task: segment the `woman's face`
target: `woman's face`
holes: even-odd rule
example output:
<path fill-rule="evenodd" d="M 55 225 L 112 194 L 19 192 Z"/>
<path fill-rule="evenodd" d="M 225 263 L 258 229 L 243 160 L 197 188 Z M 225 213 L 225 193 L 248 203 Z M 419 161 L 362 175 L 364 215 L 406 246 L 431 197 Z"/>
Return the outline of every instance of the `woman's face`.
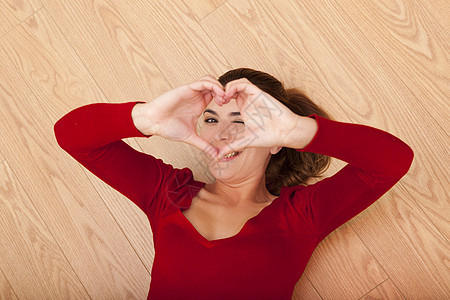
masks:
<path fill-rule="evenodd" d="M 233 99 L 228 103 L 220 107 L 213 99 L 209 104 L 199 119 L 199 130 L 198 134 L 213 145 L 220 148 L 230 143 L 237 138 L 242 138 L 245 126 L 235 99 Z M 249 147 L 239 150 L 243 152 L 230 161 L 218 161 L 208 160 L 209 170 L 214 177 L 223 181 L 238 182 L 250 178 L 258 178 L 264 175 L 267 166 L 270 159 L 271 155 L 277 153 L 281 148 L 275 148 Z"/>

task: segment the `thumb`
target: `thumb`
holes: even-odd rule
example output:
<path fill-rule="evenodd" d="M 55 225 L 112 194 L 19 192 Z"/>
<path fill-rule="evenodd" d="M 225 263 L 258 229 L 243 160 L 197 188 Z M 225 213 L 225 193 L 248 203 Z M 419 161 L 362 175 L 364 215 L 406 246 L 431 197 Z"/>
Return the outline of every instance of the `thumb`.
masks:
<path fill-rule="evenodd" d="M 217 160 L 221 160 L 224 156 L 230 153 L 240 151 L 244 149 L 246 147 L 243 144 L 242 140 L 238 140 L 238 141 L 233 142 L 226 145 L 219 149 Z"/>
<path fill-rule="evenodd" d="M 198 135 L 194 135 L 186 142 L 189 144 L 196 147 L 207 154 L 208 155 L 213 159 L 217 159 L 219 149 L 208 142 L 199 136 Z"/>

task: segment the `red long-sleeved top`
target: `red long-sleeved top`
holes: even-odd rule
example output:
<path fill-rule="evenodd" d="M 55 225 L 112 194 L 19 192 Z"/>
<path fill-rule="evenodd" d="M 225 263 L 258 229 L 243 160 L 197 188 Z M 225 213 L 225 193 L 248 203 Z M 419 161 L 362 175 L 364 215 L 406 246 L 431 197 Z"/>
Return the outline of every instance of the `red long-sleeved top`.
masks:
<path fill-rule="evenodd" d="M 117 104 L 97 103 L 83 106 L 68 113 L 55 124 L 54 130 L 59 145 L 80 163 L 101 179 L 134 202 L 148 217 L 153 233 L 155 252 L 148 299 L 291 299 L 294 288 L 301 276 L 312 253 L 321 240 L 338 227 L 364 210 L 385 193 L 409 170 L 413 157 L 413 152 L 409 146 L 396 137 L 386 132 L 369 126 L 339 122 L 313 115 L 318 124 L 318 130 L 312 141 L 304 148 L 295 150 L 311 152 L 332 156 L 349 163 L 335 175 L 308 186 L 282 187 L 280 196 L 253 218 L 249 219 L 239 233 L 232 237 L 209 241 L 201 235 L 182 213 L 190 204 L 192 199 L 206 183 L 194 180 L 192 172 L 189 168 L 177 169 L 150 155 L 136 151 L 120 139 L 132 137 L 146 137 L 134 127 L 131 112 L 137 101 Z"/>

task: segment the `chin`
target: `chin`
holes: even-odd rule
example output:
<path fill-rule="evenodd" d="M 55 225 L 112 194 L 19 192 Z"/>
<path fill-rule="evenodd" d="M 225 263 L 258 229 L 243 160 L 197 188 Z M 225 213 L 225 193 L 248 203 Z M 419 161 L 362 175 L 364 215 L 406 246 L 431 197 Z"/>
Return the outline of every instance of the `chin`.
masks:
<path fill-rule="evenodd" d="M 237 168 L 231 164 L 223 163 L 213 163 L 215 164 L 209 166 L 209 170 L 213 177 L 216 179 L 222 180 L 231 178 L 239 174 L 241 174 L 241 169 L 238 165 Z"/>

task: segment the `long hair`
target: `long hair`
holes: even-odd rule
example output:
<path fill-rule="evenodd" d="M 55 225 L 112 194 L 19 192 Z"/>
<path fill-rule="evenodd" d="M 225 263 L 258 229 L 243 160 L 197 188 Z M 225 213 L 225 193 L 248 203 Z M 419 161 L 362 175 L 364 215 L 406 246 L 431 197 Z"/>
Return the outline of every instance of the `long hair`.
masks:
<path fill-rule="evenodd" d="M 276 154 L 272 155 L 265 172 L 266 186 L 270 193 L 279 196 L 281 191 L 282 186 L 306 185 L 309 178 L 318 178 L 324 173 L 329 166 L 331 157 L 323 155 L 309 152 L 301 152 L 291 148 L 284 147 Z M 242 78 L 246 78 L 253 84 L 279 101 L 294 113 L 301 116 L 308 116 L 313 114 L 330 119 L 328 113 L 317 105 L 306 96 L 303 92 L 296 88 L 285 89 L 282 83 L 271 75 L 263 72 L 247 68 L 237 68 L 229 71 L 220 76 L 218 80 L 224 86 L 231 81 Z"/>

